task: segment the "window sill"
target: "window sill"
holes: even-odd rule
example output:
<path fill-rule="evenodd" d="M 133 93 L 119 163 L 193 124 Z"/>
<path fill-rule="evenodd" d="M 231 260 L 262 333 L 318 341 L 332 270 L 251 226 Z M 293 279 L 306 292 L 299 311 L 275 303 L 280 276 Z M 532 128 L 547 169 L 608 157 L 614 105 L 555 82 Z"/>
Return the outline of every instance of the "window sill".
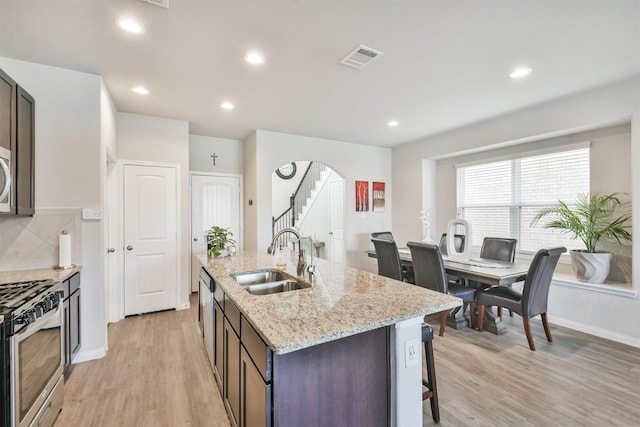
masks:
<path fill-rule="evenodd" d="M 554 274 L 552 284 L 575 288 L 612 295 L 635 299 L 638 295 L 638 290 L 632 289 L 631 284 L 626 284 L 617 282 L 613 282 L 601 284 L 593 284 L 579 281 L 576 277 L 569 274 Z"/>

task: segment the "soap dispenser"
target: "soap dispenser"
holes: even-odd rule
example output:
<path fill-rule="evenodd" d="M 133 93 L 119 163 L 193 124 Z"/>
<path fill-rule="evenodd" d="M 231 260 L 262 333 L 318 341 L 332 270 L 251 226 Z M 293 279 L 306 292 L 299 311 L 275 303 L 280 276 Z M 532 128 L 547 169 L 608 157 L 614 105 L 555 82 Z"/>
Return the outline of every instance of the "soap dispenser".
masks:
<path fill-rule="evenodd" d="M 299 256 L 297 267 L 297 275 L 299 276 L 303 276 L 305 271 L 306 264 L 304 260 L 304 251 L 300 251 Z"/>

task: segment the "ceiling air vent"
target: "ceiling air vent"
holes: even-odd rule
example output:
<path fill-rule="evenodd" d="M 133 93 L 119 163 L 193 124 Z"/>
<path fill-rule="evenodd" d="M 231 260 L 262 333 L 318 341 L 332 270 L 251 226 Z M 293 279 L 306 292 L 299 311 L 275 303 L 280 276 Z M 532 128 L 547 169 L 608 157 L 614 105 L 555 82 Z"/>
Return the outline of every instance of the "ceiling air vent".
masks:
<path fill-rule="evenodd" d="M 345 65 L 358 69 L 362 69 L 368 65 L 372 62 L 379 56 L 383 54 L 382 52 L 376 50 L 363 45 L 359 45 L 358 47 L 351 52 L 344 58 L 339 62 Z"/>
<path fill-rule="evenodd" d="M 169 9 L 169 0 L 140 0 L 143 2 L 158 6 Z"/>

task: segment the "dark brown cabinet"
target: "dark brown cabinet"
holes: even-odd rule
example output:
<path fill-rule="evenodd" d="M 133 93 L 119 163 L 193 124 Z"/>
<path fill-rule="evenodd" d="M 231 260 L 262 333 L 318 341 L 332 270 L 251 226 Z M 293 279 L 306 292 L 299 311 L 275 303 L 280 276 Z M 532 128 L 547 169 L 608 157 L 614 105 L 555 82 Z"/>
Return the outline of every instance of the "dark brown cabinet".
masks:
<path fill-rule="evenodd" d="M 71 365 L 73 359 L 81 347 L 81 327 L 80 318 L 81 312 L 80 297 L 81 293 L 80 288 L 80 273 L 76 273 L 63 282 L 63 286 L 64 298 L 63 302 L 64 318 L 64 368 L 66 373 Z"/>
<path fill-rule="evenodd" d="M 35 207 L 35 172 L 34 168 L 35 152 L 35 99 L 25 91 L 22 87 L 18 86 L 17 94 L 16 139 L 16 189 L 16 213 L 19 215 L 33 215 Z"/>
<path fill-rule="evenodd" d="M 214 311 L 215 323 L 214 352 L 215 356 L 214 373 L 220 387 L 228 417 L 233 426 L 246 427 L 270 427 L 347 425 L 390 426 L 389 400 L 390 396 L 390 334 L 388 328 L 381 328 L 280 355 L 276 355 L 229 297 L 218 286 L 214 293 Z"/>
<path fill-rule="evenodd" d="M 271 427 L 271 384 L 265 382 L 258 369 L 254 364 L 246 349 L 242 346 L 240 360 L 240 383 L 241 397 L 240 399 L 241 405 L 240 411 L 241 427 Z"/>
<path fill-rule="evenodd" d="M 10 155 L 9 167 L 11 180 L 10 205 L 9 210 L 1 213 L 12 215 L 33 215 L 35 206 L 34 176 L 35 171 L 35 100 L 29 93 L 4 72 L 0 69 L 0 147 L 9 151 Z"/>
<path fill-rule="evenodd" d="M 214 304 L 214 364 L 213 368 L 214 376 L 220 386 L 221 390 L 223 385 L 222 374 L 224 366 L 223 364 L 224 358 L 223 347 L 224 325 L 224 313 L 217 301 Z"/>
<path fill-rule="evenodd" d="M 240 340 L 227 318 L 224 319 L 224 337 L 223 341 L 224 351 L 223 387 L 224 402 L 229 414 L 232 425 L 239 426 L 240 404 Z"/>

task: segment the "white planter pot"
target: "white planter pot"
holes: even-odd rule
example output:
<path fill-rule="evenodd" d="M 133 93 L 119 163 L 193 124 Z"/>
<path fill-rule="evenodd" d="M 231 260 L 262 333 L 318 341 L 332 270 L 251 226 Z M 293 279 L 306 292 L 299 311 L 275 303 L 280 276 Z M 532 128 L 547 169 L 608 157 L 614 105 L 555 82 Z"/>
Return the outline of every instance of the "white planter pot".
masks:
<path fill-rule="evenodd" d="M 575 250 L 571 250 L 570 253 L 573 269 L 578 279 L 590 283 L 603 283 L 606 279 L 609 273 L 611 257 L 611 253 L 603 252 L 592 253 Z"/>

